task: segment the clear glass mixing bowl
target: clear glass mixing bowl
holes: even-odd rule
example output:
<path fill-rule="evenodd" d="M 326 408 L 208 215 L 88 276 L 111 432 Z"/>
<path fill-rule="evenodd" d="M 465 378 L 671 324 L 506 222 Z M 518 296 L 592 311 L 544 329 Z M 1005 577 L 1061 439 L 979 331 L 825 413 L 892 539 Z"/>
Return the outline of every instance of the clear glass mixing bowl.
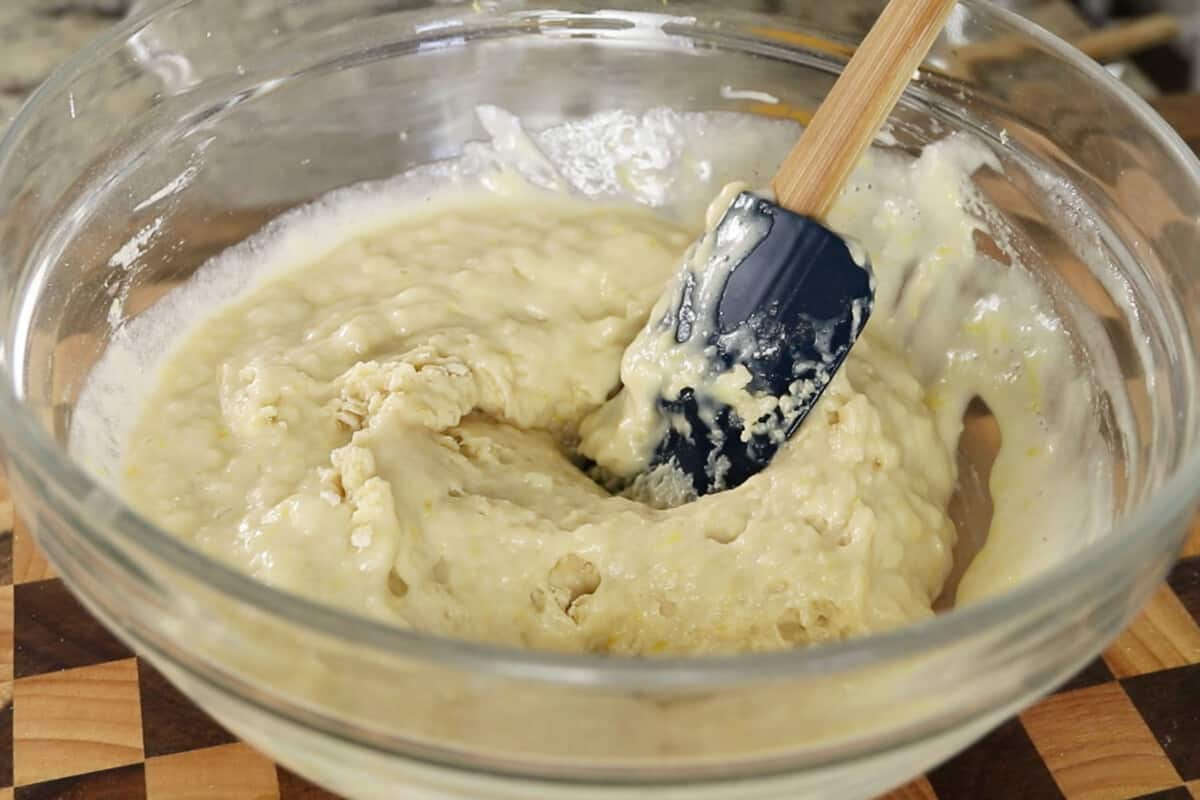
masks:
<path fill-rule="evenodd" d="M 1093 540 L 1073 530 L 1046 533 L 1073 539 L 1070 556 L 1010 591 L 897 632 L 816 649 L 762 655 L 650 661 L 518 652 L 398 630 L 282 594 L 209 560 L 141 519 L 67 454 L 64 445 L 79 388 L 117 325 L 151 305 L 211 256 L 282 211 L 339 187 L 454 154 L 482 134 L 472 110 L 480 101 L 500 104 L 537 126 L 611 107 L 747 110 L 800 116 L 820 99 L 880 2 L 661 3 L 413 2 L 370 0 L 178 0 L 120 27 L 66 65 L 32 100 L 0 145 L 0 423 L 13 492 L 39 543 L 85 604 L 231 730 L 299 772 L 351 797 L 865 797 L 899 783 L 954 753 L 1081 666 L 1118 632 L 1161 579 L 1177 551 L 1199 491 L 1196 360 L 1200 179 L 1197 161 L 1160 119 L 1095 65 L 1040 30 L 983 2 L 962 2 L 895 119 L 897 146 L 912 149 L 959 129 L 974 131 L 1001 153 L 1007 175 L 981 175 L 980 184 L 1061 295 L 1083 348 L 1120 371 L 1096 416 L 1118 462 L 1113 527 Z M 971 55 L 999 43 L 1008 56 L 979 71 Z M 769 92 L 785 102 L 774 106 L 741 98 L 726 86 Z M 969 466 L 986 447 L 968 441 L 961 455 Z"/>

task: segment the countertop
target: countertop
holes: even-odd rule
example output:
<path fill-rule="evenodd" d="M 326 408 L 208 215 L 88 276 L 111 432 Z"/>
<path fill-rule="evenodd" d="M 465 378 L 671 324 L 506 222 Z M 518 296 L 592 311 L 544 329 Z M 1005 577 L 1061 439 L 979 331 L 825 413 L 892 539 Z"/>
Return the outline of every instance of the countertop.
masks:
<path fill-rule="evenodd" d="M 0 0 L 0 132 L 15 114 L 26 96 L 58 65 L 94 37 L 125 16 L 133 6 L 147 5 L 164 0 Z M 1070 38 L 1088 29 L 1079 17 L 1063 0 L 1009 0 L 1005 4 L 1026 15 L 1063 37 Z M 1146 84 L 1134 75 L 1131 84 L 1140 91 Z"/>
<path fill-rule="evenodd" d="M 112 800 L 208 798 L 259 800 L 319 800 L 333 797 L 268 760 L 221 729 L 99 625 L 73 599 L 40 555 L 16 514 L 0 476 L 0 800 Z M 1200 799 L 1200 531 L 1197 527 L 1171 577 L 1135 623 L 1103 655 L 1059 691 L 1007 723 L 965 753 L 890 796 L 888 800 L 987 800 L 993 798 L 1120 800 L 1137 797 L 1167 800 Z M 27 95 L 58 63 L 125 14 L 131 0 L 0 0 L 0 130 Z M 1200 95 L 1155 98 L 1155 104 L 1193 147 L 1200 147 Z"/>
<path fill-rule="evenodd" d="M 0 0 L 0 130 L 6 127 L 28 94 L 42 82 L 55 67 L 97 35 L 122 18 L 130 6 L 131 0 Z"/>

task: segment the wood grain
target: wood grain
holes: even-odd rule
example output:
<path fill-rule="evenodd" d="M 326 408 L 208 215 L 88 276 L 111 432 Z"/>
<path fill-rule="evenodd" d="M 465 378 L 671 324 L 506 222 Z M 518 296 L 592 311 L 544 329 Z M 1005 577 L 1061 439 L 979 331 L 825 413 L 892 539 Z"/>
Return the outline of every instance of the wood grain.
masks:
<path fill-rule="evenodd" d="M 13 726 L 14 780 L 19 785 L 92 772 L 140 762 L 144 759 L 136 659 L 130 659 L 16 680 L 13 686 L 14 710 Z"/>
<path fill-rule="evenodd" d="M 15 800 L 146 800 L 143 764 L 133 764 L 126 766 L 38 783 L 17 788 Z"/>
<path fill-rule="evenodd" d="M 14 509 L 12 500 L 8 485 L 7 476 L 3 468 L 4 467 L 0 467 L 0 531 L 8 531 L 12 529 L 14 522 Z"/>
<path fill-rule="evenodd" d="M 343 800 L 343 798 L 319 787 L 303 778 L 288 770 L 277 766 L 276 774 L 279 782 L 281 800 Z"/>
<path fill-rule="evenodd" d="M 927 778 L 923 777 L 891 792 L 878 800 L 939 800 Z"/>
<path fill-rule="evenodd" d="M 38 549 L 27 527 L 19 515 L 14 519 L 13 530 L 12 555 L 13 583 L 28 583 L 55 577 L 55 572 Z"/>
<path fill-rule="evenodd" d="M 823 220 L 860 156 L 871 143 L 940 32 L 956 0 L 891 0 L 851 59 L 797 143 L 782 164 L 772 184 L 780 205 L 802 215 Z"/>
<path fill-rule="evenodd" d="M 1071 44 L 1093 59 L 1102 62 L 1115 60 L 1166 43 L 1180 35 L 1181 27 L 1178 19 L 1168 13 L 1158 13 L 1123 21 L 1099 30 L 1090 30 L 1069 38 Z M 1027 39 L 1015 37 L 1003 37 L 962 47 L 955 51 L 955 74 L 964 75 L 995 62 L 1019 60 L 1032 47 Z"/>
<path fill-rule="evenodd" d="M 1031 739 L 1064 794 L 1072 800 L 1124 800 L 1182 784 L 1182 780 L 1140 715 L 1119 684 L 1111 683 L 1050 697 L 1022 714 L 1020 718 Z"/>
<path fill-rule="evenodd" d="M 274 763 L 245 744 L 237 743 L 150 759 L 146 763 L 147 800 L 208 800 L 215 797 L 224 800 L 274 800 L 280 796 Z"/>
<path fill-rule="evenodd" d="M 134 654 L 128 647 L 94 619 L 59 579 L 16 585 L 14 589 L 14 676 L 18 679 L 65 670 L 69 670 L 132 658 Z"/>
<path fill-rule="evenodd" d="M 1073 45 L 1095 60 L 1102 62 L 1116 60 L 1168 42 L 1178 37 L 1182 32 L 1180 21 L 1169 13 L 1155 13 L 1127 20 L 1087 34 L 1072 41 Z"/>
<path fill-rule="evenodd" d="M 143 660 L 139 664 L 139 685 L 145 754 L 150 758 L 195 750 L 202 750 L 236 742 L 231 734 L 198 708 L 149 663 Z"/>
<path fill-rule="evenodd" d="M 1117 678 L 1130 677 L 1200 662 L 1200 626 L 1169 587 L 1164 586 L 1156 593 L 1140 615 L 1113 643 L 1104 653 L 1104 660 Z"/>
<path fill-rule="evenodd" d="M 1181 552 L 1181 558 L 1186 558 L 1196 556 L 1200 556 L 1200 515 L 1193 520 L 1188 537 Z"/>
<path fill-rule="evenodd" d="M 14 593 L 13 586 L 0 587 L 0 681 L 7 682 L 13 680 L 14 658 L 14 605 L 13 601 Z"/>

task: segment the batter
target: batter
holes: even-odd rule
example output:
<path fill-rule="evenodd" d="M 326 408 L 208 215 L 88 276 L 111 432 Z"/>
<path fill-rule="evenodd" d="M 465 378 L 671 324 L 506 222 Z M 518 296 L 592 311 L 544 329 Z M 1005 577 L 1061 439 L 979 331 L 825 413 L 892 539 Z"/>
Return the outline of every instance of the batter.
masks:
<path fill-rule="evenodd" d="M 76 423 L 78 449 L 96 454 L 118 442 L 121 486 L 137 509 L 179 537 L 275 586 L 420 630 L 523 647 L 632 654 L 723 652 L 791 647 L 889 629 L 929 616 L 951 567 L 955 530 L 945 511 L 957 480 L 954 453 L 963 407 L 984 393 L 1002 421 L 1006 453 L 1024 451 L 1016 465 L 999 459 L 996 476 L 1068 469 L 1059 445 L 1080 431 L 1067 416 L 1048 425 L 1035 375 L 1058 369 L 1059 386 L 1086 404 L 1087 382 L 1029 277 L 977 254 L 974 234 L 985 228 L 967 178 L 991 156 L 975 143 L 952 139 L 927 149 L 918 160 L 879 151 L 867 156 L 829 221 L 868 250 L 881 288 L 874 319 L 814 412 L 769 468 L 735 489 L 665 508 L 607 493 L 577 467 L 581 431 L 587 456 L 618 469 L 633 420 L 598 412 L 620 383 L 621 359 L 702 224 L 701 209 L 726 179 L 761 179 L 772 155 L 754 167 L 719 154 L 747 133 L 782 153 L 796 133 L 786 124 L 722 115 L 610 114 L 527 138 L 513 119 L 492 108 L 483 114 L 495 140 L 460 159 L 295 215 L 259 240 L 204 269 L 180 298 L 226 282 L 237 296 L 205 311 L 182 339 L 146 351 L 154 320 L 124 339 L 158 367 L 139 418 L 123 424 L 106 404 L 106 383 L 119 373 L 120 342 L 91 384 L 93 414 Z M 1019 572 L 1019 534 L 1001 535 L 959 594 L 990 594 Z M 958 291 L 957 316 L 931 315 L 918 327 L 916 311 L 942 299 L 939 285 Z M 997 506 L 996 525 L 1020 528 L 1031 507 L 1014 488 L 1015 508 Z M 940 333 L 937 348 L 921 350 L 926 337 Z M 658 147 L 658 163 L 638 156 Z"/>

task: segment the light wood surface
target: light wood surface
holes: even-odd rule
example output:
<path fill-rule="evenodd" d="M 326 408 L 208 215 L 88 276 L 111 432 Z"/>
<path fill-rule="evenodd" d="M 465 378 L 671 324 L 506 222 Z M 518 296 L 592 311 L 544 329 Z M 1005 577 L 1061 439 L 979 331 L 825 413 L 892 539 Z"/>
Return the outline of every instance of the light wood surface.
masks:
<path fill-rule="evenodd" d="M 794 212 L 817 219 L 823 219 L 859 158 L 870 145 L 938 35 L 956 0 L 891 0 L 854 55 L 776 175 L 773 185 L 779 204 Z"/>
<path fill-rule="evenodd" d="M 1117 23 L 1106 28 L 1088 31 L 1066 38 L 1072 45 L 1098 62 L 1113 61 L 1167 42 L 1181 35 L 1180 21 L 1172 14 L 1158 13 Z M 967 75 L 973 69 L 985 66 L 991 62 L 1019 59 L 1030 46 L 1026 39 L 1017 37 L 1004 37 L 995 40 L 971 45 L 958 49 L 955 54 L 957 61 L 952 72 Z"/>
<path fill-rule="evenodd" d="M 1051 696 L 1022 714 L 1021 720 L 1030 738 L 1047 765 L 1064 795 L 1072 800 L 1124 800 L 1179 786 L 1183 781 L 1136 708 L 1118 684 L 1108 683 L 1077 691 Z"/>
<path fill-rule="evenodd" d="M 14 778 L 17 784 L 29 784 L 121 765 L 139 763 L 144 760 L 138 693 L 137 664 L 132 658 L 85 669 L 67 670 L 41 675 L 16 683 L 13 690 L 14 713 L 13 722 Z"/>
<path fill-rule="evenodd" d="M 1179 36 L 1182 31 L 1179 19 L 1165 12 L 1138 18 L 1089 33 L 1070 42 L 1094 60 L 1102 62 L 1114 60 L 1166 43 Z"/>
<path fill-rule="evenodd" d="M 36 546 L 23 519 L 18 516 L 14 520 L 12 527 L 13 536 L 12 551 L 12 569 L 15 582 L 32 582 L 56 577 L 56 573 Z"/>
<path fill-rule="evenodd" d="M 1104 654 L 1104 659 L 1116 677 L 1123 678 L 1200 663 L 1200 629 L 1176 595 L 1167 587 L 1163 587 L 1149 602 L 1138 619 L 1117 638 Z"/>
<path fill-rule="evenodd" d="M 223 800 L 272 800 L 280 796 L 279 783 L 273 762 L 243 743 L 235 743 L 200 750 L 147 759 L 145 767 L 146 794 L 158 800 L 210 800 L 217 797 Z"/>

